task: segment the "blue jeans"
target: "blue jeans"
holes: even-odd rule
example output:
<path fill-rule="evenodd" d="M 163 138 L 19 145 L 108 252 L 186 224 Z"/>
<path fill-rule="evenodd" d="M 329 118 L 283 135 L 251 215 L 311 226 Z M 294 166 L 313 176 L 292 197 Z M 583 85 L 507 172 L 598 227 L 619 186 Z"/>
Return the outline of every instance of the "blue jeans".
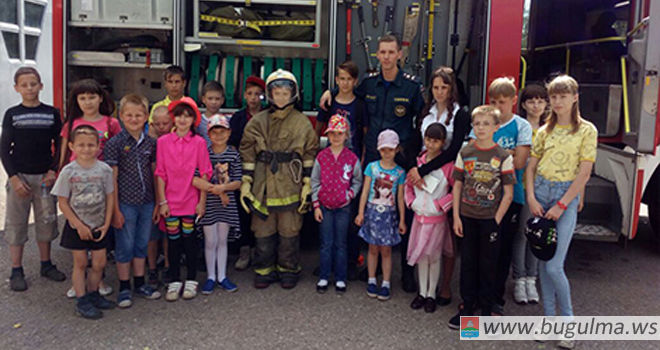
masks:
<path fill-rule="evenodd" d="M 540 261 L 539 268 L 544 311 L 546 316 L 555 316 L 557 301 L 559 305 L 560 316 L 573 316 L 569 282 L 564 271 L 564 264 L 577 221 L 577 209 L 579 202 L 579 195 L 569 203 L 565 203 L 568 207 L 556 222 L 557 236 L 557 248 L 554 257 L 547 261 Z M 552 182 L 538 175 L 534 183 L 534 195 L 545 211 L 549 210 L 565 193 L 573 182 Z"/>
<path fill-rule="evenodd" d="M 346 281 L 347 269 L 347 237 L 350 218 L 350 205 L 337 209 L 328 209 L 322 206 L 323 221 L 320 223 L 319 228 L 321 238 L 320 253 L 320 279 L 328 279 L 334 262 L 334 276 L 336 281 Z"/>
<path fill-rule="evenodd" d="M 154 203 L 135 205 L 120 203 L 119 208 L 124 217 L 125 222 L 123 227 L 115 233 L 115 257 L 117 262 L 122 263 L 129 263 L 134 258 L 145 258 L 147 254 L 147 247 L 152 228 L 152 215 L 154 208 Z"/>

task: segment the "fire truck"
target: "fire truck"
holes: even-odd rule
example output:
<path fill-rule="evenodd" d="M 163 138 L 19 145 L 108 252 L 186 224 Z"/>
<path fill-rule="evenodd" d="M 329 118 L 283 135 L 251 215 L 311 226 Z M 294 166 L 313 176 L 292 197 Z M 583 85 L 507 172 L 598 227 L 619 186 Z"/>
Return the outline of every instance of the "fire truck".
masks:
<path fill-rule="evenodd" d="M 638 229 L 641 203 L 647 204 L 652 229 L 660 236 L 660 152 L 660 115 L 658 111 L 660 55 L 660 0 L 449 0 L 445 1 L 423 0 L 277 0 L 4 0 L 0 6 L 0 77 L 7 83 L 0 85 L 0 111 L 21 101 L 10 82 L 15 71 L 21 65 L 37 66 L 45 83 L 41 98 L 63 110 L 69 85 L 79 79 L 91 77 L 102 83 L 117 102 L 125 92 L 140 92 L 153 103 L 163 98 L 162 74 L 167 65 L 182 65 L 188 74 L 187 94 L 198 100 L 202 85 L 213 79 L 226 86 L 224 111 L 231 112 L 242 106 L 242 87 L 249 75 L 265 76 L 277 68 L 290 69 L 297 77 L 301 90 L 301 108 L 314 120 L 320 94 L 334 83 L 334 66 L 348 58 L 356 62 L 363 72 L 378 69 L 375 55 L 377 38 L 390 32 L 402 38 L 405 57 L 400 63 L 401 69 L 420 78 L 426 86 L 432 69 L 441 65 L 453 67 L 459 78 L 461 102 L 467 109 L 486 102 L 487 84 L 499 76 L 514 77 L 520 89 L 531 83 L 544 84 L 553 74 L 568 73 L 580 81 L 580 107 L 583 117 L 593 122 L 600 131 L 597 160 L 585 194 L 585 207 L 579 216 L 576 238 L 613 241 L 634 239 Z"/>

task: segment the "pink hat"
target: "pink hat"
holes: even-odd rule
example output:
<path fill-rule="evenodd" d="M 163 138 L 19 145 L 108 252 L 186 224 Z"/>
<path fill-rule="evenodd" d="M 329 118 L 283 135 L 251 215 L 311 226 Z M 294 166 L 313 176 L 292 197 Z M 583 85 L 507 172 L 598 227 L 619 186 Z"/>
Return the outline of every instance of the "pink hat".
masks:
<path fill-rule="evenodd" d="M 194 117 L 195 119 L 193 124 L 195 128 L 200 125 L 201 119 L 201 114 L 199 110 L 197 105 L 193 99 L 189 97 L 182 97 L 181 99 L 170 102 L 168 106 L 168 111 L 173 122 L 174 122 L 174 116 L 172 113 L 175 108 L 180 104 L 185 104 L 189 106 L 193 109 L 195 113 Z"/>
<path fill-rule="evenodd" d="M 348 125 L 348 121 L 343 116 L 339 114 L 334 114 L 330 119 L 328 123 L 328 126 L 325 131 L 324 134 L 326 134 L 331 131 L 341 132 L 345 133 L 349 129 Z"/>
<path fill-rule="evenodd" d="M 209 131 L 214 127 L 221 127 L 227 129 L 231 129 L 228 116 L 223 114 L 215 114 L 209 118 L 208 121 L 207 130 Z"/>
<path fill-rule="evenodd" d="M 399 138 L 398 134 L 394 131 L 390 129 L 386 129 L 379 134 L 378 139 L 377 149 L 379 150 L 383 148 L 396 148 L 399 144 Z"/>

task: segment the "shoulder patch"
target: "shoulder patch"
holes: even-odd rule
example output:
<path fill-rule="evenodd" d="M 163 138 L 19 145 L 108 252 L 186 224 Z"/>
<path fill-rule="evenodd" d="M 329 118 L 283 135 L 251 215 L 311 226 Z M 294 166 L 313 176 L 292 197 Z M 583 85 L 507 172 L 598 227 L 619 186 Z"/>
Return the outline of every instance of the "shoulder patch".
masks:
<path fill-rule="evenodd" d="M 367 78 L 372 78 L 376 77 L 381 73 L 377 72 L 369 72 L 371 73 L 367 73 Z"/>
<path fill-rule="evenodd" d="M 404 72 L 403 75 L 404 78 L 408 80 L 412 81 L 416 83 L 420 83 L 421 82 L 420 78 L 414 75 L 407 73 Z"/>

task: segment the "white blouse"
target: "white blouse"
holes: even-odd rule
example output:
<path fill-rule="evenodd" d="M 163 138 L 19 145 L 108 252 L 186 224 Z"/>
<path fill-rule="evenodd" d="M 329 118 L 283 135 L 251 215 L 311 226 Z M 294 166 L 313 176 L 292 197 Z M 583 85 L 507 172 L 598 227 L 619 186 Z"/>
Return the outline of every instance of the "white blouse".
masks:
<path fill-rule="evenodd" d="M 454 124 L 456 116 L 460 109 L 460 106 L 455 102 L 451 120 L 448 126 L 446 122 L 448 115 L 446 108 L 439 116 L 438 114 L 437 106 L 435 103 L 429 111 L 429 113 L 422 121 L 421 129 L 422 139 L 423 139 L 427 127 L 433 123 L 439 122 L 445 127 L 447 132 L 447 136 L 445 142 L 443 146 L 443 150 L 447 150 L 453 138 Z M 425 150 L 425 147 L 422 143 L 422 149 Z"/>

